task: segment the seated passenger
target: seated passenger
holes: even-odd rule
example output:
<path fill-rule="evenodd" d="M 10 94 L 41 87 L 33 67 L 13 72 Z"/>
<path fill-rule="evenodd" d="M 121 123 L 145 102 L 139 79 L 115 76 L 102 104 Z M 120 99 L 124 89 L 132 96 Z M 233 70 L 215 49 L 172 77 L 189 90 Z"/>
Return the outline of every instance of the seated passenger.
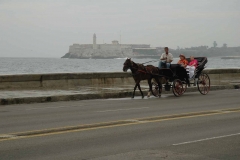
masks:
<path fill-rule="evenodd" d="M 165 47 L 164 49 L 165 51 L 166 52 L 161 55 L 159 63 L 158 68 L 170 68 L 170 65 L 173 60 L 173 55 L 172 54 L 167 51 L 169 51 L 168 47 Z"/>
<path fill-rule="evenodd" d="M 179 55 L 180 59 L 177 64 L 179 64 L 183 67 L 186 68 L 186 67 L 188 63 L 188 62 L 183 54 L 181 54 Z"/>
<path fill-rule="evenodd" d="M 198 61 L 196 59 L 195 60 L 193 56 L 190 56 L 190 60 L 191 60 L 187 66 L 186 68 L 189 72 L 189 78 L 193 78 L 194 72 L 198 64 Z"/>

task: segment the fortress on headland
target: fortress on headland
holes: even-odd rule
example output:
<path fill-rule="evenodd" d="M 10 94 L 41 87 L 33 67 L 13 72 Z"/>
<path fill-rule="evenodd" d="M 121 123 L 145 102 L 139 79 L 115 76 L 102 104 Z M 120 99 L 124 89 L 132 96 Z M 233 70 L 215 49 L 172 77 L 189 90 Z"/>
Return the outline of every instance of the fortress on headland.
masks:
<path fill-rule="evenodd" d="M 70 46 L 69 47 L 69 52 L 65 54 L 62 58 L 78 58 L 82 59 L 87 58 L 116 58 L 133 57 L 141 55 L 142 52 L 153 52 L 154 54 L 158 53 L 156 48 L 150 48 L 150 44 L 119 44 L 118 40 L 114 40 L 113 39 L 112 44 L 97 44 L 97 38 L 95 33 L 93 36 L 93 44 L 74 44 Z"/>
<path fill-rule="evenodd" d="M 148 58 L 159 59 L 160 55 L 164 52 L 164 47 L 158 47 L 154 48 L 150 47 L 150 44 L 120 44 L 117 40 L 113 40 L 111 44 L 97 44 L 97 38 L 95 33 L 93 36 L 93 44 L 74 44 L 70 46 L 69 47 L 69 52 L 65 54 L 62 58 L 72 58 L 87 59 L 91 58 L 95 59 L 100 58 L 98 59 L 111 58 L 123 58 L 127 57 L 132 58 Z M 223 46 L 217 47 L 217 44 L 215 40 L 212 47 L 205 46 L 201 46 L 188 48 L 182 48 L 178 47 L 176 50 L 170 48 L 170 53 L 172 53 L 174 57 L 178 57 L 180 55 L 178 54 L 183 54 L 188 57 L 191 56 L 199 57 L 204 56 L 208 57 L 227 56 L 240 56 L 240 46 L 238 47 L 228 47 L 226 43 L 223 44 Z"/>

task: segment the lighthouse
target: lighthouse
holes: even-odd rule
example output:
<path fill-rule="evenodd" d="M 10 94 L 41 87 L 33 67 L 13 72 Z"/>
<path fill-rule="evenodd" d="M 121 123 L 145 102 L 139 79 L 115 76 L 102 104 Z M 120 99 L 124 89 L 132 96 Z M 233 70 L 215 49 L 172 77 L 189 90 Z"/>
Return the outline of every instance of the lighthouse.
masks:
<path fill-rule="evenodd" d="M 93 39 L 93 49 L 97 49 L 96 38 L 96 34 L 94 32 Z"/>

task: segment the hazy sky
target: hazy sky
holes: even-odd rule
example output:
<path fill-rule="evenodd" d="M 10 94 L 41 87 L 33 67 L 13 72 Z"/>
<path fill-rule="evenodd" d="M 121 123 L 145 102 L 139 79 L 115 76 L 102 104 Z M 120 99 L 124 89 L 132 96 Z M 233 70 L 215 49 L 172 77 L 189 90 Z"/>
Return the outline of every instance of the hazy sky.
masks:
<path fill-rule="evenodd" d="M 168 46 L 175 49 L 179 46 L 182 48 L 194 46 L 205 45 L 211 46 L 215 39 L 220 47 L 224 42 L 231 46 L 240 46 L 240 0 L 0 0 L 0 57 L 60 57 L 67 53 L 70 45 L 74 43 L 84 44 L 88 44 L 92 43 L 92 37 L 95 32 L 97 36 L 97 43 L 111 43 L 112 40 L 119 40 L 121 35 L 121 42 L 125 44 L 132 43 L 151 44 L 152 47 L 161 46 Z"/>

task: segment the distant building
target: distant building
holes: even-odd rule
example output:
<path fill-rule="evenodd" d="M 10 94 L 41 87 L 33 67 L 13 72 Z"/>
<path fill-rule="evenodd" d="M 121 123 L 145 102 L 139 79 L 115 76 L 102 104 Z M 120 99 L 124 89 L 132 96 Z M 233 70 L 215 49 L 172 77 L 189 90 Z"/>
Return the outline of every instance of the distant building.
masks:
<path fill-rule="evenodd" d="M 74 44 L 70 46 L 69 47 L 69 52 L 62 57 L 63 58 L 112 58 L 131 57 L 143 54 L 156 54 L 157 50 L 156 48 L 150 48 L 150 44 L 119 44 L 118 40 L 114 40 L 113 39 L 112 44 L 97 44 L 97 37 L 95 33 L 93 35 L 93 44 Z"/>

